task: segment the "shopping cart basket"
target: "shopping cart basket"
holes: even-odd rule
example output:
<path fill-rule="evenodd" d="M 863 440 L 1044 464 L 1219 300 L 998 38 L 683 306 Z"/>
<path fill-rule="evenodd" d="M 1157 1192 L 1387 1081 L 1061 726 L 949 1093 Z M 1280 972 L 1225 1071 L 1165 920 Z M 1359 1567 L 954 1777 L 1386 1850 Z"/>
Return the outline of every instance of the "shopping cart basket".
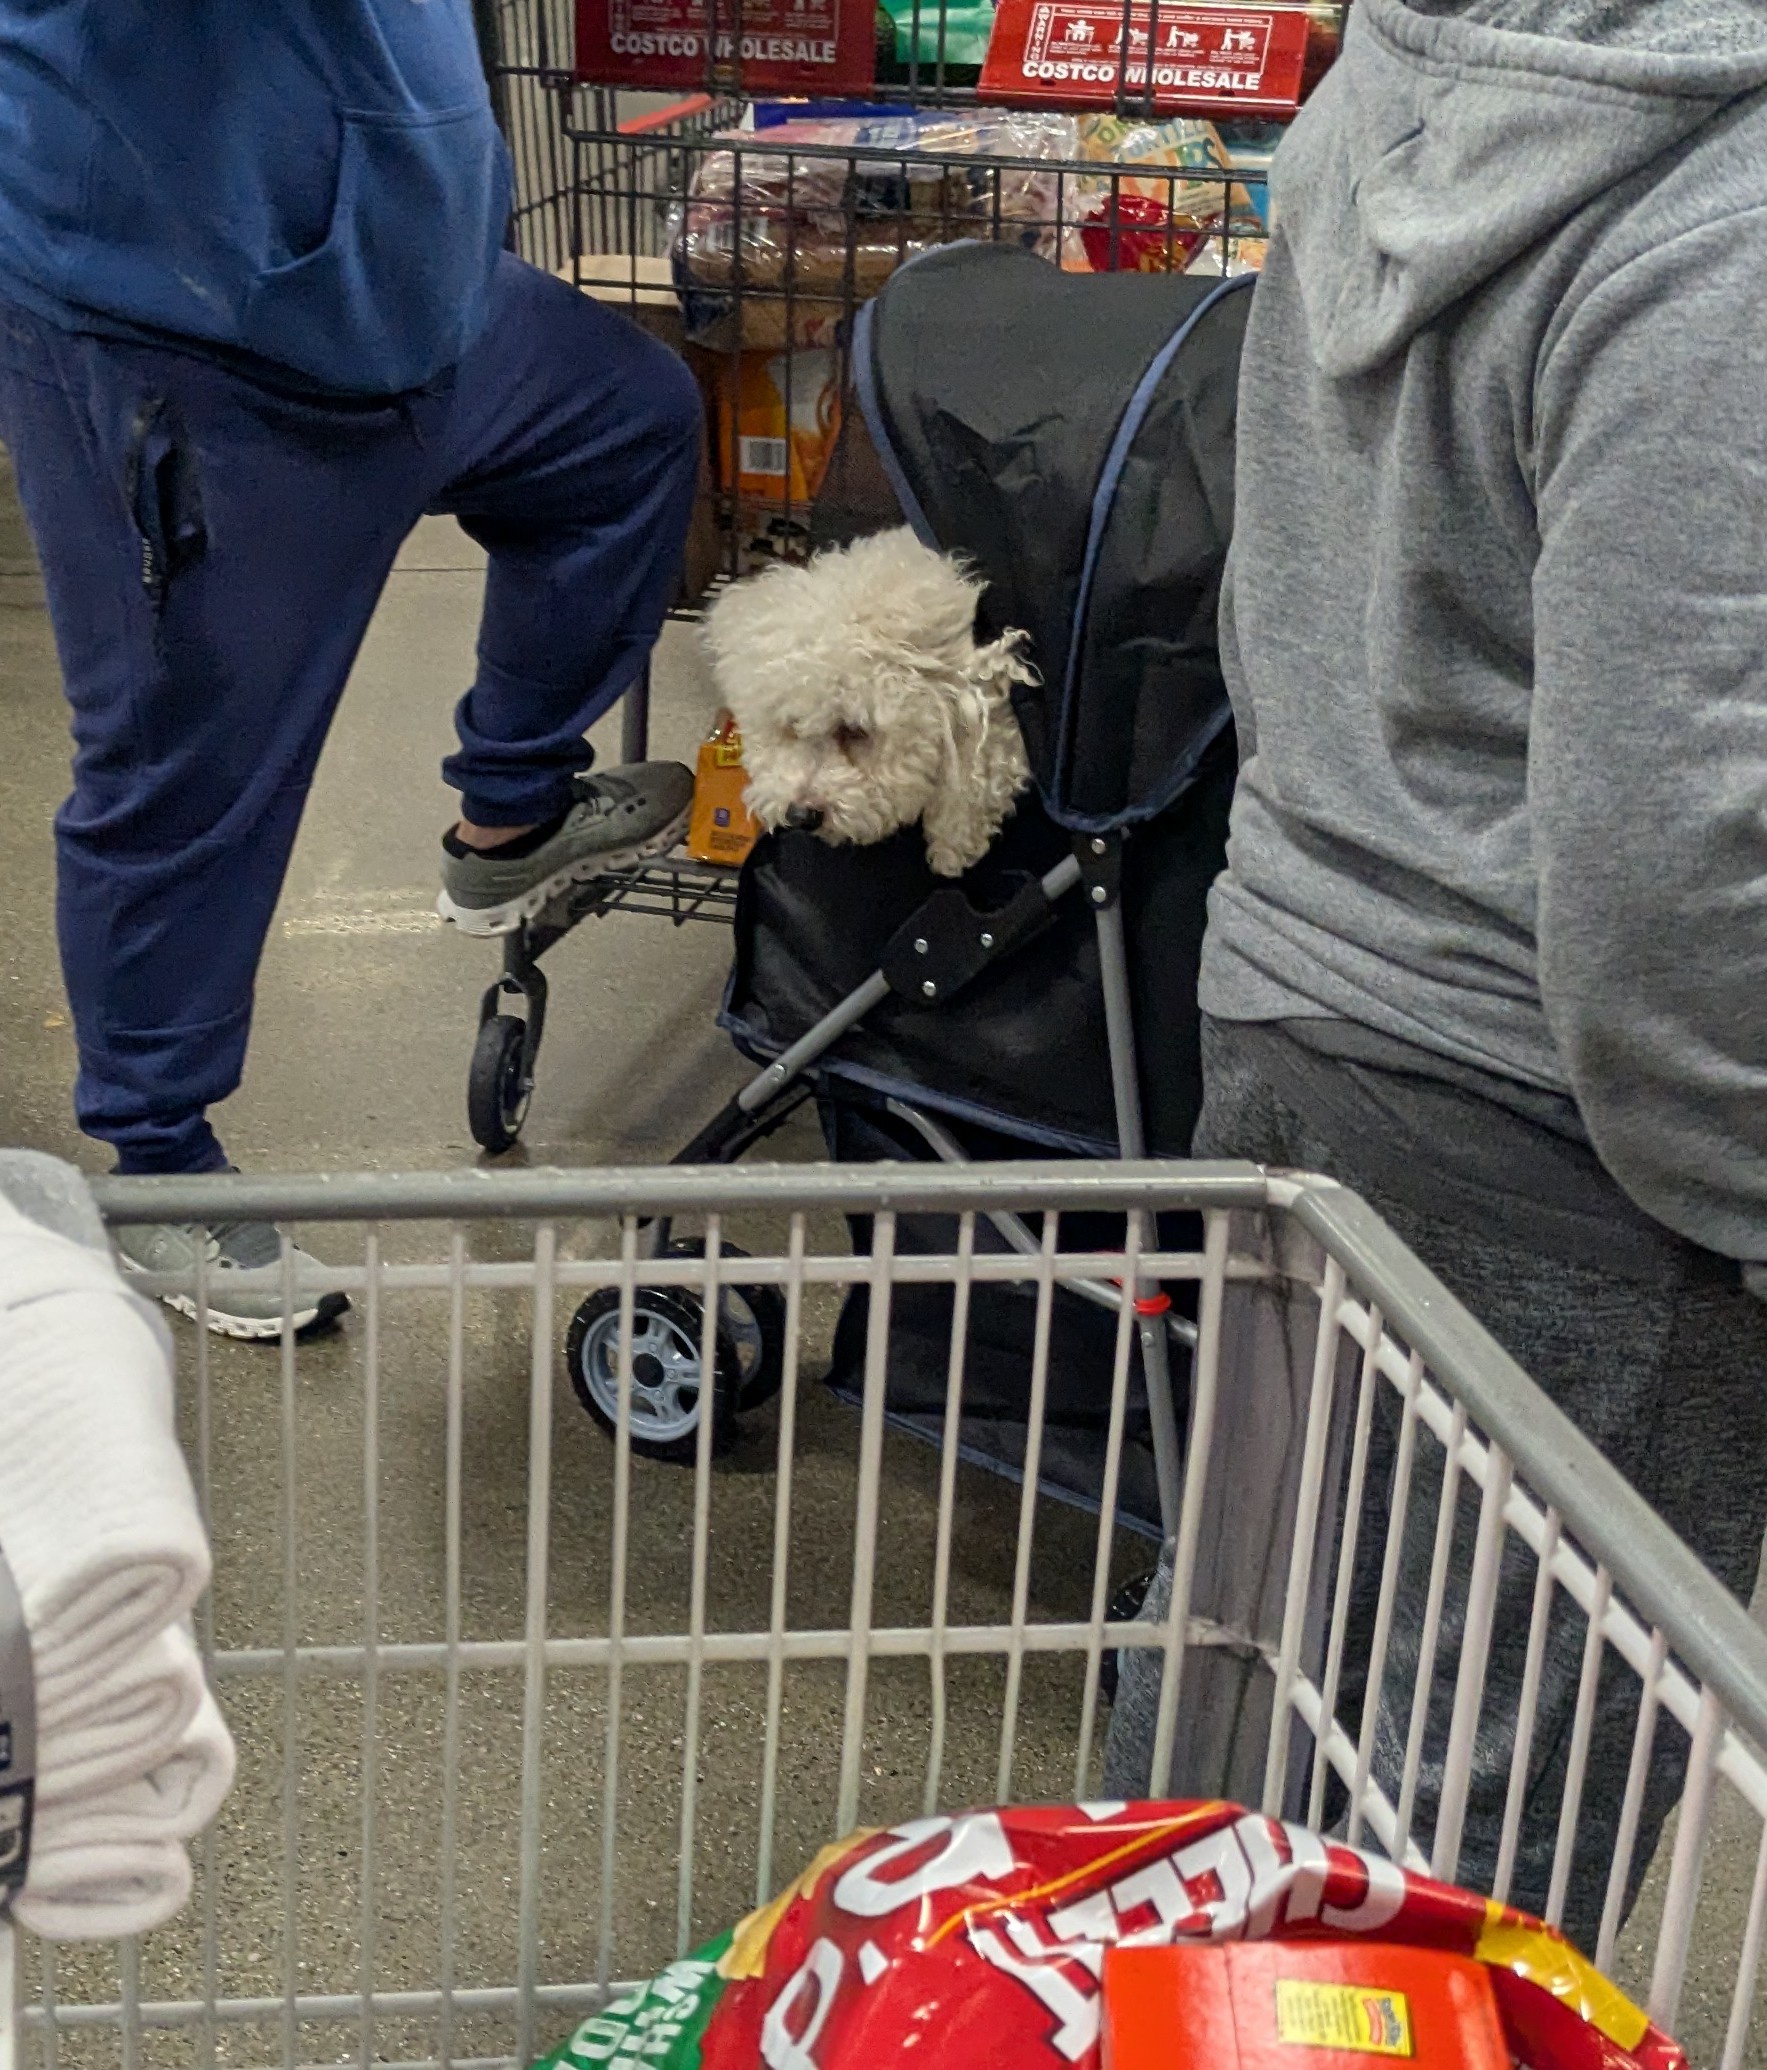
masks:
<path fill-rule="evenodd" d="M 1349 1838 L 1451 1877 L 1459 1866 L 1469 1744 L 1481 1725 L 1490 1579 L 1509 1548 L 1539 1561 L 1532 1627 L 1573 1619 L 1587 1647 L 1558 1854 L 1594 1843 L 1614 1864 L 1596 1953 L 1705 2064 L 1745 2062 L 1767 1899 L 1767 1638 L 1365 1206 L 1329 1183 L 1235 1166 L 1073 1164 L 975 1169 L 779 1168 L 104 1181 L 96 1190 L 109 1219 L 287 1216 L 342 1265 L 358 1314 L 331 1339 L 260 1353 L 197 1335 L 180 1340 L 184 1418 L 217 1558 L 199 1629 L 242 1752 L 234 1803 L 202 1848 L 188 1917 L 120 1950 L 19 1949 L 18 2048 L 43 2065 L 524 2064 L 624 1979 L 646 1975 L 774 1890 L 834 1834 L 984 1800 L 1087 1797 L 1097 1777 L 1102 1662 L 1123 1645 L 1163 1650 L 1161 1755 L 1184 1739 L 1214 1656 L 1249 1662 L 1271 1698 L 1253 1800 L 1320 1825 L 1339 1798 Z M 1096 1521 L 1014 1489 L 890 1437 L 883 1422 L 888 1305 L 899 1289 L 939 1281 L 954 1295 L 948 1414 L 961 1416 L 969 1295 L 1011 1275 L 1032 1286 L 1045 1330 L 1056 1287 L 1146 1274 L 1197 1285 L 1199 1328 L 1177 1541 L 1175 1616 L 1116 1626 L 1105 1611 L 1125 1549 L 1113 1526 L 1114 1475 L 1130 1369 L 1130 1317 L 1120 1312 L 1111 1372 L 1112 1466 Z M 1440 1799 L 1380 1788 L 1330 1614 L 1351 1563 L 1382 1574 L 1390 1535 L 1339 1541 L 1338 1492 L 1353 1516 L 1372 1415 L 1399 1417 L 1418 1469 L 1392 1485 L 1393 1533 L 1433 1462 L 1480 1518 L 1462 1646 L 1425 1648 L 1423 1681 L 1454 1716 Z M 630 1309 L 639 1283 L 667 1272 L 712 1339 L 725 1284 L 777 1290 L 789 1320 L 776 1422 L 721 1468 L 704 1418 L 691 1478 L 598 1443 L 569 1402 L 556 1353 L 561 1306 L 598 1287 Z M 1264 1493 L 1278 1554 L 1268 1601 L 1232 1629 L 1212 1617 L 1198 1536 L 1236 1395 L 1254 1380 L 1291 1433 Z M 1596 1683 L 1622 1687 L 1644 1751 L 1658 1732 L 1690 1751 L 1680 1819 L 1630 1924 L 1616 1899 L 1639 1843 L 1636 1786 L 1617 1805 L 1580 1803 Z M 858 1278 L 873 1290 L 870 1360 L 857 1412 L 804 1385 L 823 1353 L 830 1300 Z M 667 1265 L 640 1259 L 641 1216 L 704 1217 L 704 1256 Z M 1035 1258 L 979 1253 L 977 1220 L 999 1209 L 1045 1218 Z M 1099 1211 L 1126 1216 L 1127 1242 L 1095 1255 L 1061 1248 L 1060 1218 Z M 915 1211 L 954 1217 L 950 1255 L 900 1255 L 896 1220 Z M 1174 1211 L 1202 1217 L 1199 1251 L 1145 1255 L 1144 1235 Z M 1047 1371 L 1039 1348 L 1027 1374 L 1035 1444 Z M 839 1217 L 871 1217 L 869 1254 L 850 1254 Z M 1527 1691 L 1522 1692 L 1516 1776 L 1527 1772 Z"/>

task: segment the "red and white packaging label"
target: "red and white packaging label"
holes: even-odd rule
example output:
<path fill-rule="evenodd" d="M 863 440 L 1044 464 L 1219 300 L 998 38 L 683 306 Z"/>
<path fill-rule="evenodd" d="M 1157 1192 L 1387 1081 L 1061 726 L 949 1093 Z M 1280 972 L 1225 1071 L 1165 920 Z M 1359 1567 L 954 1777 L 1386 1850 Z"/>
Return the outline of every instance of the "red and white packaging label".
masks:
<path fill-rule="evenodd" d="M 980 84 L 983 97 L 1013 105 L 1053 102 L 1089 105 L 1114 103 L 1119 88 L 1142 103 L 1149 90 L 1150 48 L 1154 107 L 1163 112 L 1289 114 L 1298 106 L 1308 35 L 1308 16 L 1299 8 L 1155 6 L 1152 0 L 1131 0 L 1124 46 L 1125 7 L 1110 0 L 1001 0 Z"/>
<path fill-rule="evenodd" d="M 873 0 L 634 0 L 632 0 L 577 0 L 577 74 L 587 81 L 644 87 L 833 92 L 863 91 L 872 84 L 875 62 L 875 12 Z"/>

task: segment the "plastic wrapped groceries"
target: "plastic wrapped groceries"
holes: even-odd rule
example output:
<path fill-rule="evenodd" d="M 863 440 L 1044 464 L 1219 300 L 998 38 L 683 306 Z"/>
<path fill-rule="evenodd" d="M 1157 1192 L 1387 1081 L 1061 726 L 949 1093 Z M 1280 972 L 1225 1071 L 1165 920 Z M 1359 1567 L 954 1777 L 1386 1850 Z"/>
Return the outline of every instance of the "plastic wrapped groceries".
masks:
<path fill-rule="evenodd" d="M 1227 147 L 1215 123 L 1184 117 L 1155 121 L 1101 114 L 1081 118 L 1077 124 L 1079 156 L 1112 170 L 1075 179 L 1068 214 L 1077 220 L 1063 242 L 1063 264 L 1073 271 L 1191 271 L 1216 275 L 1260 270 L 1267 233 L 1262 208 L 1263 188 L 1231 177 L 1245 162 Z"/>
<path fill-rule="evenodd" d="M 1212 122 L 1181 117 L 1157 122 L 1102 113 L 1084 117 L 1077 123 L 1079 156 L 1112 168 L 1111 173 L 1077 179 L 1072 210 L 1078 221 L 1078 257 L 1069 238 L 1064 264 L 1091 271 L 1181 271 L 1220 223 L 1229 198 L 1228 159 Z"/>
<path fill-rule="evenodd" d="M 854 308 L 877 292 L 896 267 L 922 250 L 968 237 L 1008 238 L 1053 258 L 1058 246 L 1060 180 L 1052 166 L 1076 156 L 1076 126 L 1071 116 L 966 110 L 824 120 L 795 120 L 738 137 L 702 158 L 676 225 L 671 250 L 690 340 L 722 349 L 837 345 Z"/>
<path fill-rule="evenodd" d="M 1681 2051 L 1553 1929 L 1484 1898 L 1415 1875 L 1358 1848 L 1216 1801 L 1013 1808 L 920 1819 L 832 1846 L 776 1901 L 582 2025 L 540 2070 L 864 2070 L 905 2058 L 918 2070 L 1100 2070 L 1100 2042 L 1116 1950 L 1255 1943 L 1438 1951 L 1446 1968 L 1481 1965 L 1509 2056 L 1535 2070 L 1686 2070 Z M 1302 2040 L 1330 2040 L 1343 2014 L 1314 1988 Z M 1416 1988 L 1414 2003 L 1384 1991 L 1383 2017 L 1398 2024 L 1424 2013 L 1428 1993 Z M 1440 2053 L 1393 2045 L 1376 2052 L 1442 2061 Z M 1401 1985 L 1420 1965 L 1394 1964 Z"/>

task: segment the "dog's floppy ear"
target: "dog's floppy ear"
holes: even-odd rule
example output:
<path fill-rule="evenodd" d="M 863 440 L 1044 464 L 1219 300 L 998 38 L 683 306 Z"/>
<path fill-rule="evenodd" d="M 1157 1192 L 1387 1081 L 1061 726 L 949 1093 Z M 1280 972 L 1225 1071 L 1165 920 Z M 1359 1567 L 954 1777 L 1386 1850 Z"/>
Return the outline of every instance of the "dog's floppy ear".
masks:
<path fill-rule="evenodd" d="M 1012 684 L 1035 681 L 1035 675 L 1021 655 L 1023 635 L 1014 631 L 976 652 L 964 677 L 953 685 L 947 707 L 939 783 L 922 819 L 930 868 L 939 876 L 959 876 L 983 857 L 1010 813 L 1029 773 L 1020 732 L 1009 703 Z"/>

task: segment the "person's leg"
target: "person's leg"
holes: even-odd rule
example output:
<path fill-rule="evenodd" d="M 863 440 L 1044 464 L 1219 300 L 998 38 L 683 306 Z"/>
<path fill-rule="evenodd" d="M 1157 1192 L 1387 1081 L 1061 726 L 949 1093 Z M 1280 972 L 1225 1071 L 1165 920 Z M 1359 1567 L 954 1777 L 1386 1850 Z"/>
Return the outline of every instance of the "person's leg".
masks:
<path fill-rule="evenodd" d="M 1361 1193 L 1735 1592 L 1749 1594 L 1767 1521 L 1767 1487 L 1757 1469 L 1767 1434 L 1767 1395 L 1758 1382 L 1767 1354 L 1767 1315 L 1723 1266 L 1665 1238 L 1660 1266 L 1629 1273 L 1543 1252 L 1537 1243 L 1507 1235 L 1495 1214 L 1476 1225 L 1422 1212 L 1356 1170 L 1358 1151 L 1325 1135 L 1271 1086 L 1227 1029 L 1205 1030 L 1206 1098 L 1195 1153 L 1330 1170 Z M 1487 1889 L 1494 1875 L 1515 1737 L 1534 1583 L 1533 1558 L 1512 1544 L 1503 1566 L 1461 1857 L 1462 1880 Z M 1542 1672 L 1512 1901 L 1537 1911 L 1545 1907 L 1582 1664 L 1582 1620 L 1563 1614 L 1552 1625 Z M 1637 1716 L 1637 1678 L 1615 1668 L 1602 1683 L 1564 1918 L 1573 1939 L 1594 1947 Z M 1375 1780 L 1396 1794 L 1415 1684 L 1440 1481 L 1441 1448 L 1426 1436 L 1418 1446 L 1376 1736 Z M 1462 1495 L 1419 1781 L 1416 1830 L 1429 1832 L 1439 1794 L 1477 1512 L 1471 1494 Z M 1375 1433 L 1340 1711 L 1356 1718 L 1390 1489 L 1391 1429 Z M 1111 1735 L 1106 1786 L 1121 1794 L 1145 1786 L 1158 1686 L 1157 1658 L 1128 1654 Z M 1634 1862 L 1634 1888 L 1680 1787 L 1687 1745 L 1678 1728 L 1659 1726 Z M 1173 1777 L 1184 1792 L 1216 1787 L 1209 1777 Z M 1394 1109 L 1369 1106 L 1370 1129 L 1393 1122 Z M 1396 1146 L 1426 1169 L 1428 1142 Z"/>
<path fill-rule="evenodd" d="M 1387 1199 L 1376 1203 L 1392 1225 L 1726 1586 L 1746 1602 L 1754 1586 L 1767 1520 L 1767 1488 L 1758 1465 L 1767 1452 L 1767 1314 L 1723 1262 L 1666 1244 L 1663 1272 L 1650 1280 L 1543 1254 L 1494 1230 L 1469 1230 Z M 1495 1873 L 1510 1779 L 1536 1577 L 1535 1559 L 1511 1538 L 1501 1568 L 1459 1870 L 1461 1880 L 1487 1888 Z M 1584 1658 L 1586 1623 L 1560 1592 L 1547 1630 L 1510 1901 L 1538 1914 L 1547 1908 Z M 1637 1725 L 1640 1681 L 1610 1653 L 1599 1684 L 1562 1922 L 1568 1935 L 1594 1953 Z M 1408 1517 L 1400 1603 L 1384 1681 L 1376 1740 L 1376 1776 L 1392 1791 L 1400 1778 L 1440 1494 L 1440 1447 L 1424 1446 Z M 1462 1485 L 1420 1779 L 1419 1822 L 1427 1830 L 1439 1801 L 1477 1525 L 1476 1494 Z M 1628 1910 L 1684 1780 L 1687 1736 L 1665 1717 L 1656 1730 L 1623 1910 Z"/>
<path fill-rule="evenodd" d="M 422 506 L 430 459 L 403 411 L 324 406 L 272 395 L 203 359 L 62 334 L 8 310 L 0 313 L 0 413 L 45 575 L 76 737 L 73 790 L 57 817 L 59 934 L 79 1048 L 76 1106 L 83 1129 L 113 1146 L 123 1172 L 203 1171 L 224 1162 L 204 1110 L 236 1089 L 243 1064 L 257 961 L 330 715 L 396 550 Z"/>
<path fill-rule="evenodd" d="M 685 363 L 624 316 L 508 255 L 499 265 L 489 325 L 459 367 L 443 434 L 446 482 L 432 507 L 453 514 L 490 555 L 476 679 L 456 709 L 460 748 L 444 766 L 444 778 L 462 793 L 462 819 L 487 832 L 524 828 L 561 814 L 573 802 L 573 778 L 591 762 L 584 734 L 640 675 L 676 593 L 699 464 L 703 404 Z"/>

